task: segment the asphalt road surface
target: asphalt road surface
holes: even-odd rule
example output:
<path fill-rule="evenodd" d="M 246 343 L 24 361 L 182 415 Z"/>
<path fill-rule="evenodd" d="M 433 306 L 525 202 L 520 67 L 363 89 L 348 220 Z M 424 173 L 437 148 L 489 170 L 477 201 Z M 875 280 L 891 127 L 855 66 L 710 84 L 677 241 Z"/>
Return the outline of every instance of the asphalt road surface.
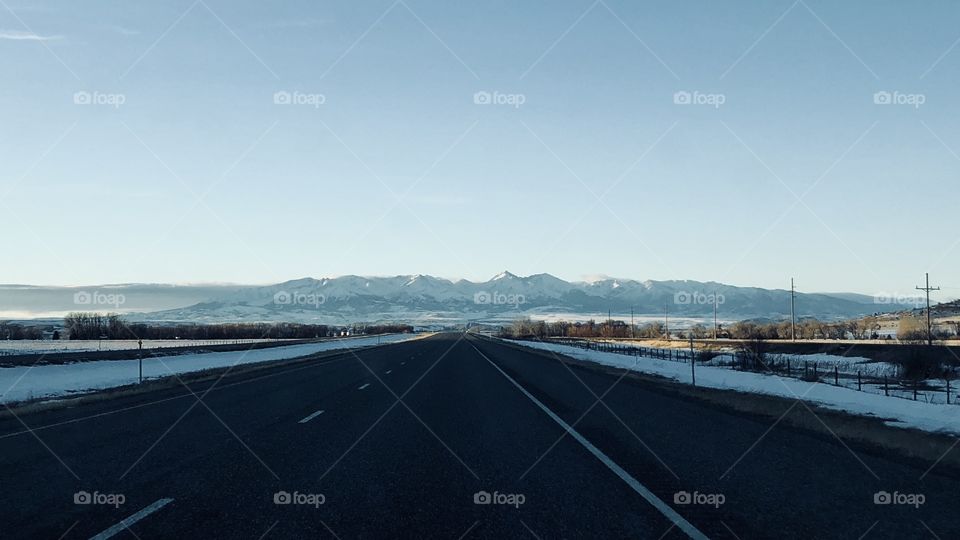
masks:
<path fill-rule="evenodd" d="M 331 355 L 313 360 L 79 406 L 0 420 L 0 538 L 542 538 L 960 538 L 960 482 L 943 471 L 882 453 L 851 447 L 830 436 L 815 435 L 765 418 L 736 414 L 649 383 L 560 362 L 557 358 L 462 334 L 442 334 L 427 339 Z"/>

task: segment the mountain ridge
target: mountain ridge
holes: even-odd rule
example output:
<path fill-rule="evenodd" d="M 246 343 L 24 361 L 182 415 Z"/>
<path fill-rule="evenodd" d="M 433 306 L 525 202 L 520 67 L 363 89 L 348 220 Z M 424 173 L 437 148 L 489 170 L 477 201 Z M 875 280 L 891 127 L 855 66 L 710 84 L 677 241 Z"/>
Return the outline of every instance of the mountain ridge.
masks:
<path fill-rule="evenodd" d="M 128 284 L 79 287 L 43 287 L 24 289 L 20 286 L 0 286 L 0 306 L 15 304 L 43 303 L 45 311 L 114 311 L 130 313 L 136 319 L 178 321 L 280 321 L 391 320 L 416 318 L 477 319 L 550 314 L 594 314 L 610 312 L 661 315 L 666 311 L 677 317 L 712 316 L 715 297 L 718 311 L 724 318 L 781 318 L 790 316 L 790 294 L 789 290 L 734 286 L 711 281 L 679 280 L 639 280 L 608 277 L 591 281 L 567 281 L 545 272 L 522 277 L 505 270 L 485 281 L 451 280 L 423 274 L 375 276 L 304 277 L 267 285 L 211 285 Z M 843 318 L 894 310 L 899 306 L 883 305 L 870 296 L 853 293 L 797 293 L 797 315 L 802 317 Z M 71 305 L 66 296 L 82 292 L 97 292 L 101 287 L 104 292 L 123 292 L 126 296 L 121 305 Z"/>

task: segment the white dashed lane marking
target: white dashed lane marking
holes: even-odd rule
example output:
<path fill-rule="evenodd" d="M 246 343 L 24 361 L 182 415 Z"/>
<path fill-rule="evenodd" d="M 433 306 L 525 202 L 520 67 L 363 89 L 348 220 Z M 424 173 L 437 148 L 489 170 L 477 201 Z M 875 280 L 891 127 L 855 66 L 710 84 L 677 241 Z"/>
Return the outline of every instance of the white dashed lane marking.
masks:
<path fill-rule="evenodd" d="M 370 384 L 368 383 L 366 383 L 364 384 L 357 389 L 359 390 L 363 390 L 370 386 Z"/>
<path fill-rule="evenodd" d="M 324 413 L 325 411 L 323 410 L 319 410 L 300 420 L 298 423 L 302 423 L 300 424 L 306 423 L 320 415 Z"/>
<path fill-rule="evenodd" d="M 129 527 L 165 506 L 174 500 L 170 498 L 163 498 L 155 502 L 91 538 L 91 540 L 105 540 L 114 536 L 123 531 L 128 530 Z"/>

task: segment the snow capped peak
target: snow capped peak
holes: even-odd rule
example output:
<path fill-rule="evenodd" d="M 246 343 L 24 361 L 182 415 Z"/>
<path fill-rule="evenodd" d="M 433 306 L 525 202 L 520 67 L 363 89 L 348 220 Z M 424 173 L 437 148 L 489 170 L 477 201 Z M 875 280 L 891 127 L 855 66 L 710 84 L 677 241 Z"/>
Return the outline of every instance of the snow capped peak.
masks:
<path fill-rule="evenodd" d="M 498 274 L 491 279 L 491 281 L 497 281 L 505 279 L 517 279 L 517 276 L 506 270 Z"/>
<path fill-rule="evenodd" d="M 610 277 L 604 274 L 591 274 L 583 277 L 584 282 L 591 285 L 606 281 L 610 279 Z"/>

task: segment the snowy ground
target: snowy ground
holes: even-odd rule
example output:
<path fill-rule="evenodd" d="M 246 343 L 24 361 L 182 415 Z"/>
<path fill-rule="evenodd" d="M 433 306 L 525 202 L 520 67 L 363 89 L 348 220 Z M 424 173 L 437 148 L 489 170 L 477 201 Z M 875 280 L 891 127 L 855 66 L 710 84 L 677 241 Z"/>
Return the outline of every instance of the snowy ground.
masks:
<path fill-rule="evenodd" d="M 769 358 L 768 362 L 782 367 L 788 357 L 793 369 L 802 369 L 805 362 L 812 370 L 812 366 L 817 365 L 822 373 L 825 368 L 832 373 L 833 367 L 837 367 L 840 374 L 855 376 L 859 373 L 866 377 L 881 377 L 886 376 L 892 378 L 897 377 L 898 367 L 888 362 L 881 362 L 862 357 L 830 355 L 825 353 L 809 354 L 768 354 Z M 735 366 L 737 362 L 732 354 L 720 354 L 704 364 L 710 366 Z"/>
<path fill-rule="evenodd" d="M 134 350 L 139 348 L 138 340 L 1 340 L 0 345 L 0 356 L 18 354 L 35 354 L 59 352 L 82 352 L 116 350 Z M 143 340 L 143 349 L 204 346 L 230 344 L 241 344 L 284 341 L 271 339 L 238 339 L 234 340 Z"/>
<path fill-rule="evenodd" d="M 18 402 L 38 398 L 56 397 L 93 390 L 127 385 L 138 382 L 139 367 L 138 360 L 114 360 L 110 361 L 91 361 L 72 364 L 0 368 L 0 403 Z M 379 343 L 393 343 L 416 338 L 415 334 L 395 334 L 390 336 L 349 338 L 313 343 L 244 351 L 221 352 L 190 354 L 144 359 L 143 364 L 144 378 L 156 378 L 208 369 L 261 362 L 285 360 L 329 350 L 368 346 Z"/>
<path fill-rule="evenodd" d="M 807 382 L 792 378 L 734 370 L 727 368 L 698 365 L 696 369 L 696 381 L 699 386 L 773 395 L 813 402 L 829 409 L 882 418 L 890 425 L 916 428 L 932 432 L 943 432 L 960 436 L 960 411 L 956 405 L 934 404 L 891 397 L 820 383 Z M 684 363 L 589 350 L 571 346 L 527 341 L 510 341 L 523 346 L 560 353 L 581 360 L 648 373 L 659 375 L 685 383 L 691 383 L 691 369 L 689 363 Z"/>

